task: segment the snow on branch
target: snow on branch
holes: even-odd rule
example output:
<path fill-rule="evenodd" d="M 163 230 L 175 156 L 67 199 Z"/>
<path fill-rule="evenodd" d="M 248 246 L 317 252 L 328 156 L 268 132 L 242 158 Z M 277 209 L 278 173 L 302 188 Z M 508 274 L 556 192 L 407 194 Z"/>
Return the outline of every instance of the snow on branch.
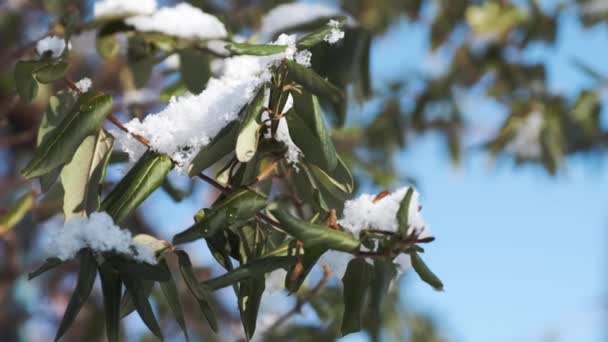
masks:
<path fill-rule="evenodd" d="M 156 11 L 157 5 L 156 0 L 104 0 L 100 1 L 95 1 L 93 9 L 93 16 L 97 18 L 102 17 L 106 17 L 128 15 L 150 14 Z"/>
<path fill-rule="evenodd" d="M 285 59 L 293 59 L 300 54 L 295 47 L 295 37 L 281 35 L 274 44 L 281 45 L 288 45 L 284 52 L 268 56 L 240 56 L 224 59 L 224 74 L 220 77 L 211 77 L 206 88 L 198 95 L 189 94 L 184 96 L 173 98 L 165 109 L 158 113 L 146 116 L 143 121 L 135 118 L 125 125 L 131 132 L 147 138 L 150 142 L 153 150 L 169 155 L 182 169 L 189 164 L 192 159 L 200 149 L 208 144 L 223 127 L 237 118 L 240 110 L 252 100 L 260 86 L 271 80 L 271 68 Z M 119 147 L 130 154 L 131 160 L 137 160 L 144 149 L 134 145 L 139 143 L 126 134 L 114 130 Z"/>
<path fill-rule="evenodd" d="M 223 23 L 216 17 L 186 3 L 181 3 L 173 7 L 162 8 L 150 15 L 144 15 L 133 17 L 126 19 L 126 23 L 135 27 L 136 30 L 143 32 L 158 32 L 177 37 L 188 39 L 201 39 L 201 40 L 225 38 L 227 35 L 227 31 Z"/>
<path fill-rule="evenodd" d="M 96 212 L 87 217 L 76 217 L 66 221 L 64 225 L 52 231 L 50 235 L 50 239 L 47 246 L 47 251 L 50 256 L 55 256 L 62 260 L 68 260 L 74 258 L 78 252 L 84 248 L 89 248 L 97 252 L 112 252 L 122 254 L 130 257 L 139 262 L 143 262 L 156 265 L 157 261 L 154 252 L 150 247 L 141 244 L 134 241 L 131 232 L 121 228 L 114 224 L 113 220 L 106 212 Z"/>
<path fill-rule="evenodd" d="M 56 36 L 48 36 L 38 41 L 36 47 L 36 51 L 39 56 L 43 56 L 44 54 L 49 53 L 52 58 L 56 58 L 62 55 L 66 47 L 66 44 L 64 39 L 60 37 Z"/>

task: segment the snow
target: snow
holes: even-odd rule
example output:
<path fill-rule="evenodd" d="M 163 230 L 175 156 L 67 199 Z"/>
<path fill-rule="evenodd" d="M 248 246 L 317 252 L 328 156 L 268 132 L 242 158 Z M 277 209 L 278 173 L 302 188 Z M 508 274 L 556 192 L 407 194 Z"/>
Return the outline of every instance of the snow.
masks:
<path fill-rule="evenodd" d="M 402 201 L 410 187 L 404 187 L 373 203 L 377 195 L 367 194 L 363 194 L 357 198 L 346 202 L 344 207 L 343 216 L 338 222 L 341 226 L 358 237 L 362 230 L 369 229 L 376 229 L 391 232 L 399 232 L 399 227 L 396 215 Z M 409 231 L 415 229 L 419 232 L 425 230 L 427 226 L 419 208 L 419 193 L 414 189 L 408 210 L 408 215 Z"/>
<path fill-rule="evenodd" d="M 92 84 L 92 83 L 91 79 L 85 77 L 75 83 L 75 85 L 81 93 L 85 93 L 86 92 L 91 88 Z"/>
<path fill-rule="evenodd" d="M 132 233 L 115 225 L 113 220 L 106 212 L 96 212 L 87 217 L 76 217 L 66 221 L 64 225 L 52 231 L 50 237 L 47 247 L 49 255 L 57 257 L 62 260 L 68 260 L 74 258 L 79 251 L 87 247 L 97 252 L 112 252 L 122 254 L 130 257 L 139 262 L 143 262 L 156 265 L 157 261 L 154 252 L 151 248 L 133 241 Z"/>
<path fill-rule="evenodd" d="M 37 42 L 36 49 L 38 55 L 42 56 L 46 53 L 50 52 L 51 58 L 57 58 L 61 56 L 66 48 L 66 44 L 64 38 L 56 36 L 47 36 Z"/>
<path fill-rule="evenodd" d="M 332 45 L 344 38 L 345 33 L 344 32 L 340 30 L 340 24 L 338 21 L 334 20 L 330 20 L 327 25 L 331 27 L 330 31 L 324 38 L 325 41 Z"/>
<path fill-rule="evenodd" d="M 240 110 L 251 101 L 260 87 L 271 79 L 271 68 L 278 64 L 282 59 L 294 59 L 295 49 L 287 48 L 285 52 L 269 56 L 238 56 L 225 59 L 223 67 L 224 71 L 223 76 L 210 78 L 206 88 L 198 95 L 189 94 L 171 99 L 167 107 L 159 113 L 147 115 L 142 121 L 136 118 L 125 124 L 129 131 L 141 135 L 150 141 L 153 150 L 169 155 L 178 165 L 178 169 L 183 170 L 202 147 L 206 146 L 222 128 L 237 118 Z M 141 155 L 142 148 L 132 145 L 136 142 L 127 135 L 114 130 L 118 145 L 130 154 L 131 160 L 137 160 Z M 295 37 L 283 35 L 277 40 L 276 44 L 281 45 L 292 42 L 295 47 Z"/>
<path fill-rule="evenodd" d="M 512 140 L 504 147 L 506 151 L 524 159 L 539 159 L 542 155 L 542 147 L 540 141 L 540 137 L 544 124 L 543 114 L 538 111 L 534 111 L 526 117 L 524 121 L 521 124 Z"/>
<path fill-rule="evenodd" d="M 177 37 L 188 39 L 202 39 L 200 40 L 225 38 L 227 35 L 227 31 L 223 23 L 214 16 L 207 13 L 187 3 L 181 3 L 173 7 L 165 7 L 148 16 L 143 15 L 129 18 L 126 21 L 127 24 L 134 26 L 136 30 L 144 32 L 158 32 Z"/>
<path fill-rule="evenodd" d="M 130 15 L 151 14 L 155 12 L 157 7 L 156 0 L 103 0 L 94 2 L 93 15 L 95 18 L 117 16 Z"/>
<path fill-rule="evenodd" d="M 302 51 L 297 52 L 294 57 L 295 61 L 299 64 L 304 66 L 309 67 L 311 66 L 311 62 L 312 54 L 310 51 L 306 50 L 302 50 Z"/>
<path fill-rule="evenodd" d="M 272 9 L 263 17 L 260 32 L 261 39 L 266 41 L 272 38 L 273 35 L 279 32 L 283 32 L 290 28 L 309 23 L 315 20 L 323 18 L 339 16 L 347 16 L 349 25 L 354 25 L 354 20 L 345 13 L 339 8 L 321 4 L 296 2 L 277 6 Z"/>

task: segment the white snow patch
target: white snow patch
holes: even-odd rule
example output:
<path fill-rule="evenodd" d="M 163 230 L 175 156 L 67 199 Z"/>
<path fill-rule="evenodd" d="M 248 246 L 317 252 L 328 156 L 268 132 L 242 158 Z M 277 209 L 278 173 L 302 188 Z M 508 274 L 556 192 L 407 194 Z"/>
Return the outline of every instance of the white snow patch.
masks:
<path fill-rule="evenodd" d="M 272 38 L 273 35 L 279 32 L 323 18 L 339 16 L 348 16 L 348 25 L 354 25 L 355 21 L 339 8 L 322 4 L 295 2 L 277 6 L 272 9 L 263 17 L 260 32 L 261 39 L 266 41 Z"/>
<path fill-rule="evenodd" d="M 173 7 L 165 7 L 148 16 L 138 16 L 126 19 L 126 23 L 135 27 L 136 30 L 144 32 L 158 32 L 177 37 L 189 39 L 217 39 L 227 37 L 227 32 L 223 23 L 216 17 L 186 3 L 181 3 Z"/>
<path fill-rule="evenodd" d="M 83 93 L 87 92 L 91 87 L 92 86 L 92 82 L 90 78 L 84 77 L 86 78 L 83 78 L 77 82 L 75 84 L 79 91 Z"/>
<path fill-rule="evenodd" d="M 157 262 L 154 251 L 147 246 L 133 242 L 130 231 L 122 229 L 116 225 L 111 217 L 106 212 L 96 212 L 87 217 L 76 217 L 66 221 L 64 225 L 52 231 L 47 247 L 49 255 L 57 257 L 62 260 L 68 260 L 74 258 L 79 251 L 87 247 L 97 252 L 113 252 L 123 254 L 129 256 L 137 261 L 152 264 L 156 264 Z"/>
<path fill-rule="evenodd" d="M 543 114 L 538 111 L 534 111 L 526 117 L 524 121 L 521 124 L 512 140 L 504 147 L 506 151 L 524 159 L 539 159 L 542 155 L 542 147 L 540 141 L 540 137 L 544 124 Z"/>
<path fill-rule="evenodd" d="M 368 194 L 364 194 L 355 199 L 347 201 L 345 205 L 342 218 L 337 222 L 343 227 L 357 237 L 363 229 L 377 229 L 392 232 L 399 232 L 399 227 L 396 215 L 402 201 L 410 187 L 403 187 L 374 203 L 376 195 Z M 419 209 L 419 193 L 414 189 L 408 210 L 408 215 L 409 231 L 415 229 L 420 233 L 427 229 L 427 225 Z"/>
<path fill-rule="evenodd" d="M 156 0 L 103 0 L 94 2 L 93 16 L 97 18 L 102 17 L 132 15 L 151 14 L 156 11 L 157 5 Z"/>
<path fill-rule="evenodd" d="M 238 56 L 225 59 L 223 64 L 224 74 L 219 77 L 211 77 L 206 88 L 198 95 L 189 94 L 172 99 L 167 107 L 160 112 L 146 116 L 143 121 L 135 118 L 125 125 L 131 132 L 136 133 L 148 139 L 151 143 L 152 149 L 158 152 L 166 154 L 179 164 L 179 169 L 183 170 L 202 147 L 207 145 L 219 131 L 229 123 L 237 118 L 240 110 L 251 101 L 260 87 L 271 79 L 271 68 L 284 59 L 293 59 L 295 51 L 286 48 L 285 52 L 269 56 Z M 129 139 L 125 139 L 126 134 L 117 134 L 118 144 L 122 146 L 130 146 Z M 295 38 L 287 36 L 279 38 L 276 44 L 283 45 L 287 41 L 295 42 Z M 128 151 L 132 160 L 136 160 L 142 155 L 136 154 L 131 154 L 135 149 L 129 147 Z"/>
<path fill-rule="evenodd" d="M 62 55 L 66 47 L 65 41 L 62 37 L 54 36 L 47 36 L 37 42 L 36 49 L 37 53 L 41 56 L 50 51 L 52 58 L 56 58 Z"/>
<path fill-rule="evenodd" d="M 344 38 L 345 33 L 344 32 L 340 30 L 340 24 L 338 21 L 334 20 L 330 20 L 327 25 L 331 27 L 330 31 L 324 38 L 325 41 L 332 45 Z"/>

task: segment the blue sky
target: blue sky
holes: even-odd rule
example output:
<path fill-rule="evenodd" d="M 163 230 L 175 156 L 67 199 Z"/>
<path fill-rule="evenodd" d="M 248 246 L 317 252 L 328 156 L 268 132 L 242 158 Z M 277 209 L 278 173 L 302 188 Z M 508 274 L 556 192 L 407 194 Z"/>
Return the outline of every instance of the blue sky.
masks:
<path fill-rule="evenodd" d="M 567 167 L 552 179 L 541 168 L 532 166 L 515 167 L 508 161 L 491 162 L 487 155 L 470 150 L 462 166 L 456 169 L 450 164 L 440 139 L 434 135 L 412 138 L 409 150 L 401 154 L 398 160 L 401 169 L 418 180 L 424 213 L 438 239 L 427 250 L 426 260 L 447 285 L 445 293 L 436 293 L 411 274 L 404 281 L 407 305 L 417 310 L 433 314 L 452 341 L 548 341 L 551 336 L 560 341 L 597 342 L 606 340 L 605 322 L 606 294 L 608 248 L 608 219 L 606 198 L 608 191 L 608 175 L 603 165 L 605 158 L 597 156 L 569 158 Z M 601 62 L 606 54 L 607 31 L 605 26 L 586 31 L 579 26 L 571 12 L 560 17 L 561 26 L 556 47 L 534 46 L 525 55 L 526 60 L 547 60 L 551 90 L 574 95 L 583 87 L 591 85 L 569 62 L 574 55 L 600 70 L 608 70 Z M 373 46 L 372 63 L 376 86 L 396 75 L 405 75 L 422 65 L 431 65 L 426 44 L 426 29 L 404 20 Z M 464 115 L 475 123 L 469 133 L 473 136 L 471 143 L 485 135 L 482 128 L 495 127 L 504 116 L 500 108 L 472 94 L 465 101 Z"/>

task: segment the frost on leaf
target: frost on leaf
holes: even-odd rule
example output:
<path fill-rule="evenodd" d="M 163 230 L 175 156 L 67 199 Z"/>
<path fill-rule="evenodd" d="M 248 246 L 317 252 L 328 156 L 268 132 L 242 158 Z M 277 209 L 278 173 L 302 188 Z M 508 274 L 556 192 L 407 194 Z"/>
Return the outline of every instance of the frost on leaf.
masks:
<path fill-rule="evenodd" d="M 222 128 L 237 118 L 240 110 L 251 101 L 260 87 L 271 79 L 271 68 L 284 59 L 293 59 L 296 53 L 294 37 L 282 35 L 275 44 L 293 46 L 287 48 L 284 52 L 268 56 L 240 56 L 224 59 L 223 74 L 219 77 L 211 77 L 206 88 L 198 95 L 190 94 L 173 98 L 165 109 L 158 113 L 146 116 L 143 120 L 134 119 L 125 125 L 130 131 L 146 138 L 150 141 L 152 149 L 160 153 L 168 154 L 178 164 L 178 168 L 183 170 L 202 147 L 206 146 Z M 133 146 L 133 139 L 127 134 L 113 131 L 117 139 L 118 145 L 130 154 L 131 160 L 137 160 L 141 155 L 142 149 Z"/>
<path fill-rule="evenodd" d="M 157 261 L 154 252 L 150 247 L 134 241 L 131 233 L 115 225 L 113 220 L 106 212 L 96 212 L 87 217 L 75 217 L 66 221 L 64 225 L 51 231 L 47 249 L 49 255 L 54 256 L 62 260 L 68 260 L 74 258 L 78 252 L 84 248 L 89 248 L 94 251 L 99 252 L 112 252 L 128 256 L 139 262 L 143 262 L 156 265 Z"/>
<path fill-rule="evenodd" d="M 144 14 L 150 14 L 156 11 L 157 5 L 156 0 L 129 0 L 131 1 L 123 0 L 104 0 L 100 1 L 95 1 L 93 9 L 93 16 L 97 18 L 104 17 Z"/>
<path fill-rule="evenodd" d="M 226 29 L 222 22 L 214 16 L 204 12 L 201 10 L 186 3 L 181 3 L 173 7 L 163 8 L 148 16 L 144 15 L 133 17 L 126 20 L 127 24 L 134 26 L 136 30 L 144 32 L 158 32 L 177 37 L 188 39 L 202 39 L 200 40 L 225 38 L 228 35 Z"/>
<path fill-rule="evenodd" d="M 60 37 L 56 36 L 48 36 L 38 41 L 36 47 L 36 51 L 38 55 L 42 56 L 49 53 L 52 58 L 56 58 L 62 55 L 66 47 L 66 44 L 64 39 Z"/>

